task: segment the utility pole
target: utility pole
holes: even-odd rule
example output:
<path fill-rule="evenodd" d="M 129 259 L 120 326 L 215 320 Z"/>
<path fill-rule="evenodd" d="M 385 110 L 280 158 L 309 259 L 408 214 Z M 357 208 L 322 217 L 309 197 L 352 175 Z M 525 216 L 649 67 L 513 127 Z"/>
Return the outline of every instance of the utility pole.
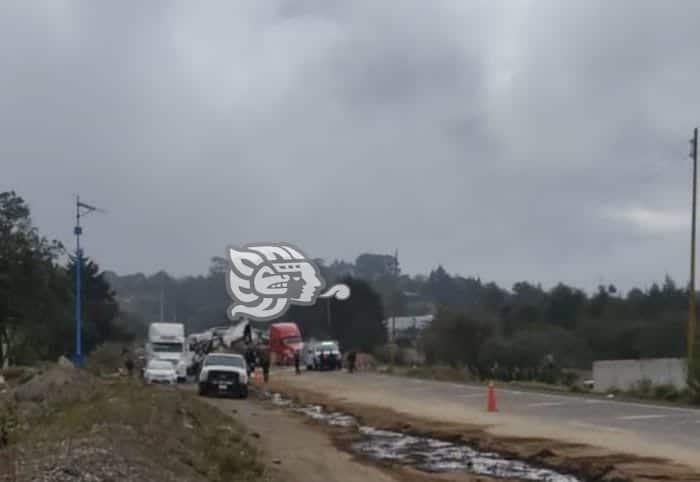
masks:
<path fill-rule="evenodd" d="M 81 367 L 83 363 L 82 344 L 82 340 L 81 333 L 82 329 L 81 310 L 81 282 L 82 260 L 82 251 L 80 247 L 80 236 L 82 233 L 82 228 L 80 224 L 80 218 L 85 216 L 89 213 L 102 210 L 88 204 L 81 202 L 79 196 L 76 196 L 76 224 L 74 228 L 74 233 L 76 237 L 75 272 L 75 342 L 76 344 L 74 358 L 74 363 L 77 367 Z"/>
<path fill-rule="evenodd" d="M 687 350 L 689 368 L 692 363 L 694 353 L 696 332 L 696 301 L 695 278 L 695 262 L 696 240 L 696 208 L 697 186 L 697 162 L 698 140 L 698 128 L 695 128 L 693 138 L 690 142 L 691 144 L 691 150 L 690 155 L 693 161 L 692 200 L 691 248 L 690 263 L 689 313 L 689 317 L 687 331 Z"/>
<path fill-rule="evenodd" d="M 164 321 L 164 293 L 163 288 L 161 285 L 160 296 L 160 322 L 163 323 Z"/>
<path fill-rule="evenodd" d="M 392 341 L 396 340 L 395 339 L 395 322 L 398 300 L 397 289 L 398 291 L 398 249 L 396 249 L 394 255 L 392 274 L 393 274 L 395 286 L 395 290 L 392 311 Z"/>
<path fill-rule="evenodd" d="M 329 330 L 330 330 L 332 326 L 331 321 L 331 297 L 328 297 L 327 300 L 327 319 Z"/>
<path fill-rule="evenodd" d="M 391 268 L 391 272 L 394 286 L 391 295 L 392 298 L 391 303 L 392 325 L 391 346 L 391 367 L 393 368 L 395 361 L 396 330 L 395 325 L 398 300 L 398 249 L 396 249 L 394 254 L 393 261 Z"/>

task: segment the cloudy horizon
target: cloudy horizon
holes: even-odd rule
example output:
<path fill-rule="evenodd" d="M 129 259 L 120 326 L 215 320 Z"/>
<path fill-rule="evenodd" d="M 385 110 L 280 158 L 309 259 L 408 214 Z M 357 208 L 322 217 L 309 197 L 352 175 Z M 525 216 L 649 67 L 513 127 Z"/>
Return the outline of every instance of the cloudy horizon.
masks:
<path fill-rule="evenodd" d="M 85 218 L 83 240 L 86 255 L 119 274 L 165 270 L 177 276 L 206 273 L 210 256 L 223 256 L 226 245 L 270 240 L 294 243 L 312 257 L 352 261 L 362 252 L 398 253 L 404 272 L 425 274 L 441 263 L 450 273 L 493 280 L 506 287 L 524 279 L 550 286 L 560 281 L 587 289 L 611 282 L 624 290 L 662 280 L 666 273 L 683 285 L 688 278 L 691 169 L 688 141 L 699 121 L 698 98 L 700 39 L 700 2 L 510 1 L 417 1 L 386 2 L 323 0 L 120 2 L 50 1 L 4 2 L 0 9 L 0 190 L 14 190 L 29 202 L 38 230 L 73 247 L 74 194 L 108 211 Z"/>

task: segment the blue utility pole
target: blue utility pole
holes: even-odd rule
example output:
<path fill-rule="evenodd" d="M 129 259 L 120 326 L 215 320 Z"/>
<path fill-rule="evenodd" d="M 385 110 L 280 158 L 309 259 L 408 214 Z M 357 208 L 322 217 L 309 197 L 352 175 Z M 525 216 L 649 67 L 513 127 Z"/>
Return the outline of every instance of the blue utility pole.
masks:
<path fill-rule="evenodd" d="M 82 332 L 81 321 L 81 282 L 82 260 L 82 251 L 80 247 L 80 236 L 82 233 L 82 228 L 80 225 L 80 218 L 90 212 L 96 211 L 99 209 L 81 202 L 79 196 L 76 197 L 76 225 L 74 228 L 74 233 L 76 237 L 75 276 L 75 344 L 74 365 L 77 367 L 83 367 L 82 341 L 81 332 Z M 85 213 L 81 213 L 81 208 L 85 209 Z"/>

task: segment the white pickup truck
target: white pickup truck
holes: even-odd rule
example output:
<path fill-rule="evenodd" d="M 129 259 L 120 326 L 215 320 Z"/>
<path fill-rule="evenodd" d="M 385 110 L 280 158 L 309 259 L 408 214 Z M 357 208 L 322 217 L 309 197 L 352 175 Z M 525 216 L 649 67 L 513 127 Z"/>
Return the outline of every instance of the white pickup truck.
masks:
<path fill-rule="evenodd" d="M 235 394 L 242 398 L 248 397 L 248 378 L 246 362 L 243 356 L 238 354 L 226 353 L 211 353 L 204 358 L 198 381 L 199 395 L 204 396 L 212 394 L 221 394 L 230 395 Z"/>

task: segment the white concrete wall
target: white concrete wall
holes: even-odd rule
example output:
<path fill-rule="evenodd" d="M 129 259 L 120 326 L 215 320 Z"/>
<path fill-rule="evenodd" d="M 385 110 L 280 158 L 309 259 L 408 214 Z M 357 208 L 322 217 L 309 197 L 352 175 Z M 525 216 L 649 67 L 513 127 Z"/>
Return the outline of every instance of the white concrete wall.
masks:
<path fill-rule="evenodd" d="M 672 385 L 680 389 L 685 388 L 687 383 L 686 377 L 687 367 L 685 359 L 667 358 L 663 359 L 623 360 L 601 361 L 594 361 L 593 368 L 594 391 L 604 391 L 614 388 L 624 390 L 634 388 L 641 380 L 650 380 L 653 385 Z"/>

